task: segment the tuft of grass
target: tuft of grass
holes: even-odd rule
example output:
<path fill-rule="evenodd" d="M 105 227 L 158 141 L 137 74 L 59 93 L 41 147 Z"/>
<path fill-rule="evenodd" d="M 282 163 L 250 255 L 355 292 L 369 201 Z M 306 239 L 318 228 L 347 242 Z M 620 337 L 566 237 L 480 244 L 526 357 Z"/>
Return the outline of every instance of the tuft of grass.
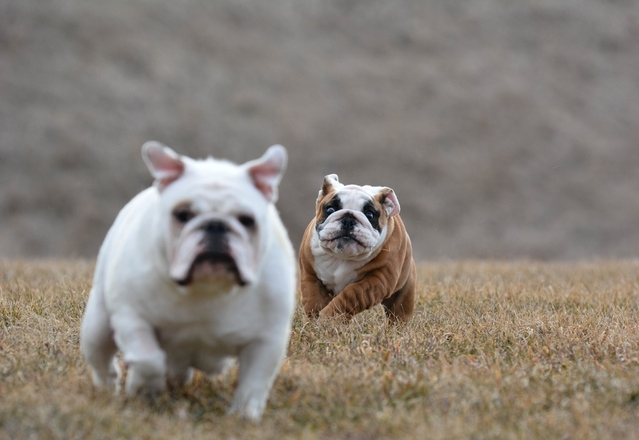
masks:
<path fill-rule="evenodd" d="M 198 374 L 190 386 L 167 391 L 152 405 L 94 389 L 78 346 L 78 331 L 91 280 L 93 261 L 6 261 L 0 264 L 0 439 L 205 438 L 341 439 L 560 438 L 634 438 L 639 430 L 639 263 L 628 261 L 578 263 L 498 262 L 469 261 L 420 264 L 417 311 L 411 322 L 403 326 L 388 326 L 379 307 L 359 315 L 349 324 L 308 320 L 299 309 L 295 315 L 289 351 L 271 394 L 262 422 L 255 425 L 225 414 L 235 386 L 235 369 L 211 381 Z"/>

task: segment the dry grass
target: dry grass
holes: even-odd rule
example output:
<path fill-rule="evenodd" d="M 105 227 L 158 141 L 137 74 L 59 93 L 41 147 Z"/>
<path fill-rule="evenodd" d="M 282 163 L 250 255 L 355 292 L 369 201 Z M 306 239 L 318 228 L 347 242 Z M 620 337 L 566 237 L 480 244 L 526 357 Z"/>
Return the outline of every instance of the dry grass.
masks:
<path fill-rule="evenodd" d="M 419 304 L 415 318 L 406 328 L 386 327 L 380 309 L 361 315 L 349 326 L 311 322 L 297 312 L 288 357 L 274 388 L 262 422 L 256 426 L 224 414 L 233 392 L 234 370 L 211 383 L 198 376 L 191 386 L 168 393 L 154 406 L 93 390 L 78 347 L 78 329 L 90 282 L 92 263 L 79 261 L 49 262 L 0 262 L 0 439 L 37 438 L 91 439 L 114 438 L 326 438 L 361 439 L 386 438 L 633 438 L 639 431 L 639 265 L 634 262 L 567 264 L 464 262 L 425 264 L 420 267 Z"/>

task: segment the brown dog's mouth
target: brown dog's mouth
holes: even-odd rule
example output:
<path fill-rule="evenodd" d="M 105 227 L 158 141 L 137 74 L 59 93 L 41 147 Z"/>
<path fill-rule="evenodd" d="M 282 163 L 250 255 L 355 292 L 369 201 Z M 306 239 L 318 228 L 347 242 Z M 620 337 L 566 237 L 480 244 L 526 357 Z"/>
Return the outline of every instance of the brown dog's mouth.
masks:
<path fill-rule="evenodd" d="M 185 278 L 180 280 L 174 280 L 179 285 L 186 286 L 192 283 L 198 273 L 203 273 L 208 277 L 213 278 L 229 276 L 235 279 L 236 284 L 243 286 L 247 284 L 242 277 L 235 261 L 228 253 L 214 252 L 203 252 L 196 257 L 191 266 Z"/>
<path fill-rule="evenodd" d="M 361 246 L 365 247 L 363 243 L 362 243 L 351 235 L 349 234 L 342 234 L 344 235 L 337 236 L 330 239 L 329 242 L 342 241 L 347 242 L 352 241 L 360 245 Z"/>

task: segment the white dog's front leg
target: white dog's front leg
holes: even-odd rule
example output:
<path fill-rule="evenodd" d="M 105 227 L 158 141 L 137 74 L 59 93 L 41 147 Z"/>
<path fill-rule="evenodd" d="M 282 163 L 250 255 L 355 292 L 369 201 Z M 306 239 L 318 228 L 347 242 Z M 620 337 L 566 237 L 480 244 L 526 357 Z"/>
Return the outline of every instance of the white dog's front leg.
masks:
<path fill-rule="evenodd" d="M 103 298 L 103 292 L 99 286 L 93 288 L 87 303 L 81 326 L 80 339 L 80 346 L 84 356 L 91 368 L 93 383 L 96 387 L 116 388 L 120 377 L 120 370 L 115 356 L 117 349 L 113 336 Z"/>
<path fill-rule="evenodd" d="M 239 356 L 239 370 L 238 385 L 233 397 L 230 413 L 238 413 L 254 421 L 259 420 L 265 407 L 269 392 L 285 354 L 286 344 L 279 341 L 257 341 L 243 348 Z"/>
<path fill-rule="evenodd" d="M 137 316 L 131 313 L 123 313 L 112 316 L 112 324 L 115 330 L 115 342 L 123 353 L 125 362 L 128 368 L 125 389 L 127 395 L 134 395 L 139 393 L 148 398 L 153 398 L 166 387 L 166 355 L 159 345 L 152 326 Z"/>

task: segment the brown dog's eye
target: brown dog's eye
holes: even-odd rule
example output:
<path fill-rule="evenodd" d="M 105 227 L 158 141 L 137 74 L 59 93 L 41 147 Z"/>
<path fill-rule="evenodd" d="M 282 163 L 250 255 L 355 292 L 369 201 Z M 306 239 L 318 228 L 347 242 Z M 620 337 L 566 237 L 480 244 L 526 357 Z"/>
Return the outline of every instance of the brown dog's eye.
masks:
<path fill-rule="evenodd" d="M 254 227 L 255 226 L 255 222 L 254 218 L 248 215 L 239 215 L 238 220 L 244 227 L 249 229 Z"/>
<path fill-rule="evenodd" d="M 187 223 L 189 221 L 195 216 L 194 213 L 187 209 L 179 209 L 173 212 L 173 216 L 178 223 L 183 224 Z"/>

